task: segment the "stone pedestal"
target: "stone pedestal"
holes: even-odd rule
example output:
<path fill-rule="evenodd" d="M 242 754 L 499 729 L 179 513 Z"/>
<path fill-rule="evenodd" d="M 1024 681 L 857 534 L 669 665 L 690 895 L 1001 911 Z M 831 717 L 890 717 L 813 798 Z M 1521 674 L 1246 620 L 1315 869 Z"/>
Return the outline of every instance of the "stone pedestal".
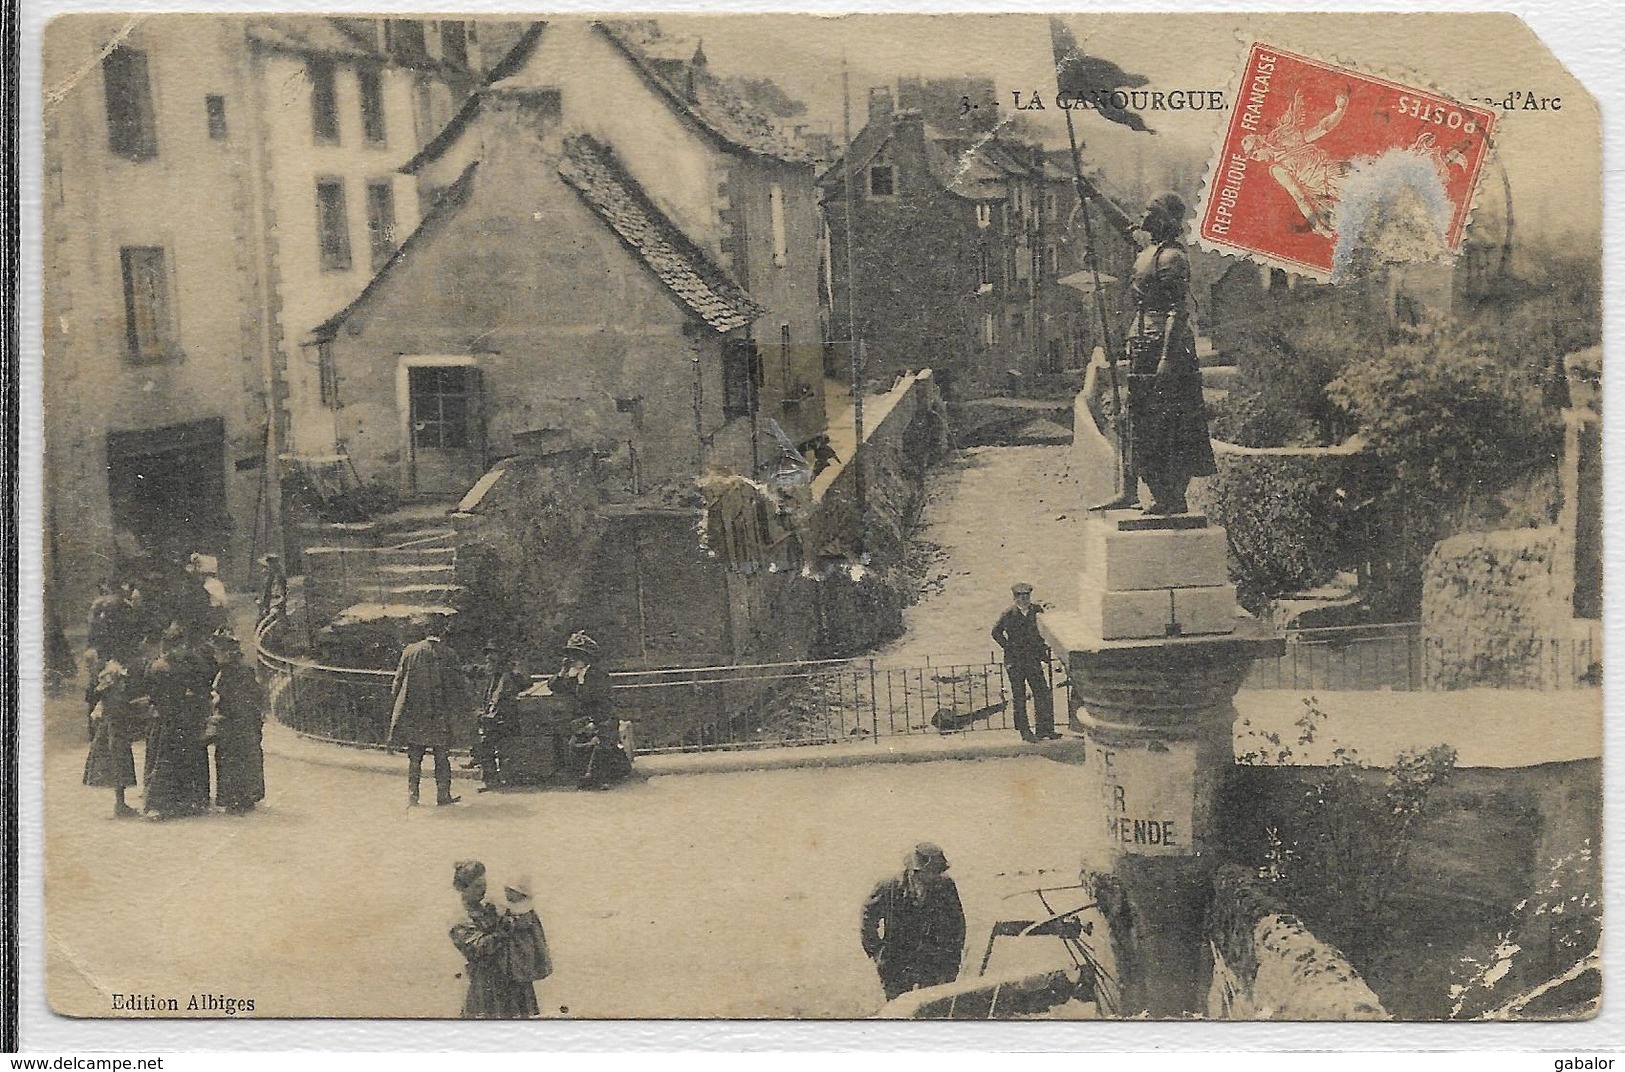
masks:
<path fill-rule="evenodd" d="M 1109 869 L 1094 876 L 1096 897 L 1109 920 L 1124 1013 L 1171 1017 L 1198 1013 L 1204 1005 L 1209 952 L 1201 933 L 1214 870 L 1222 858 L 1217 814 L 1225 784 L 1233 773 L 1234 696 L 1254 659 L 1283 654 L 1285 643 L 1257 621 L 1236 615 L 1233 587 L 1224 582 L 1223 530 L 1181 519 L 1177 526 L 1126 530 L 1109 517 L 1092 523 L 1080 610 L 1053 609 L 1040 618 L 1048 643 L 1068 674 L 1070 725 L 1087 739 L 1083 822 L 1098 824 L 1114 858 Z M 1151 630 L 1149 613 L 1137 618 L 1127 610 L 1136 598 L 1174 608 L 1171 623 L 1185 628 Z M 1181 606 L 1198 608 L 1181 619 Z"/>
<path fill-rule="evenodd" d="M 1103 641 L 1233 633 L 1236 626 L 1236 592 L 1227 575 L 1227 542 L 1224 528 L 1209 525 L 1205 516 L 1190 514 L 1151 518 L 1134 511 L 1110 511 L 1091 515 L 1085 526 L 1079 610 L 1086 628 Z"/>

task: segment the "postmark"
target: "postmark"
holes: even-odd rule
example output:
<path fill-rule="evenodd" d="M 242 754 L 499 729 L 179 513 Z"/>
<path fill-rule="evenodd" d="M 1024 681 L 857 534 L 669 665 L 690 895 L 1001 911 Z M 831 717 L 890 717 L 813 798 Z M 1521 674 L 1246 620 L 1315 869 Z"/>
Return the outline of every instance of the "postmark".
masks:
<path fill-rule="evenodd" d="M 1261 43 L 1251 45 L 1223 140 L 1208 172 L 1197 219 L 1198 238 L 1205 247 L 1249 257 L 1324 280 L 1341 278 L 1368 262 L 1398 264 L 1445 260 L 1459 249 L 1483 165 L 1491 147 L 1496 117 L 1491 110 L 1457 101 L 1434 91 L 1389 80 Z"/>

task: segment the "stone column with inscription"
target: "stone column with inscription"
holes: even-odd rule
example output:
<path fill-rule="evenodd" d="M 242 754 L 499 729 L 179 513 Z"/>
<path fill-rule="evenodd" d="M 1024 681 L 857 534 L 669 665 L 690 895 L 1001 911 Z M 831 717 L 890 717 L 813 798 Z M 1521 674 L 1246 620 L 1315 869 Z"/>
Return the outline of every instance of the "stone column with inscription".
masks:
<path fill-rule="evenodd" d="M 1083 823 L 1099 823 L 1111 848 L 1112 863 L 1093 877 L 1097 899 L 1110 925 L 1123 1013 L 1174 1017 L 1202 1012 L 1208 949 L 1202 931 L 1214 870 L 1222 858 L 1217 810 L 1224 785 L 1233 772 L 1234 696 L 1254 658 L 1281 654 L 1285 643 L 1238 609 L 1226 573 L 1226 533 L 1200 515 L 1148 516 L 1132 511 L 1109 511 L 1091 516 L 1085 529 L 1085 566 L 1076 607 L 1056 606 L 1041 617 L 1048 642 L 1067 672 L 1071 726 L 1087 738 Z"/>

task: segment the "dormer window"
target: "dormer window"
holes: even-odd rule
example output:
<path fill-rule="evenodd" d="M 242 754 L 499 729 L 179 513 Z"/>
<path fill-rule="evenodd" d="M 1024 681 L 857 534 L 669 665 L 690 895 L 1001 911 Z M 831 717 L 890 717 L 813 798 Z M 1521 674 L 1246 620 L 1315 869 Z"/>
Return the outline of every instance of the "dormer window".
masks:
<path fill-rule="evenodd" d="M 895 168 L 890 165 L 875 165 L 868 168 L 869 184 L 869 194 L 873 197 L 889 197 L 895 195 Z"/>
<path fill-rule="evenodd" d="M 978 202 L 976 205 L 976 223 L 979 228 L 986 228 L 990 226 L 992 221 L 992 204 L 989 202 Z"/>

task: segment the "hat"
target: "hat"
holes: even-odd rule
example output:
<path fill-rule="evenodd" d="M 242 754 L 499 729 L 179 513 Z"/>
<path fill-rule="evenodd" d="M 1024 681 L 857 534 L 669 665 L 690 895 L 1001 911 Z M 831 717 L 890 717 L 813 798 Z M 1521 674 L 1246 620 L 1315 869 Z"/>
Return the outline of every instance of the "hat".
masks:
<path fill-rule="evenodd" d="M 532 910 L 532 884 L 529 876 L 522 876 L 505 884 L 505 898 L 508 903 L 515 911 L 522 912 Z"/>
<path fill-rule="evenodd" d="M 454 866 L 454 872 L 453 887 L 460 889 L 466 889 L 476 881 L 484 877 L 486 868 L 482 862 L 475 860 L 458 861 Z"/>
<path fill-rule="evenodd" d="M 577 631 L 570 636 L 565 647 L 566 654 L 577 655 L 588 660 L 595 660 L 599 657 L 600 649 L 596 641 L 583 631 Z"/>
<path fill-rule="evenodd" d="M 1034 589 L 1032 584 L 1024 582 L 1019 582 L 1011 586 L 1011 590 L 1013 595 L 1031 594 Z"/>
<path fill-rule="evenodd" d="M 1171 222 L 1178 223 L 1182 222 L 1188 208 L 1183 198 L 1176 193 L 1166 192 L 1154 198 L 1148 204 L 1148 209 L 1153 209 L 1167 217 Z"/>
<path fill-rule="evenodd" d="M 906 870 L 927 872 L 935 874 L 945 873 L 950 867 L 942 849 L 934 843 L 922 842 L 916 845 L 907 859 L 905 865 Z"/>

